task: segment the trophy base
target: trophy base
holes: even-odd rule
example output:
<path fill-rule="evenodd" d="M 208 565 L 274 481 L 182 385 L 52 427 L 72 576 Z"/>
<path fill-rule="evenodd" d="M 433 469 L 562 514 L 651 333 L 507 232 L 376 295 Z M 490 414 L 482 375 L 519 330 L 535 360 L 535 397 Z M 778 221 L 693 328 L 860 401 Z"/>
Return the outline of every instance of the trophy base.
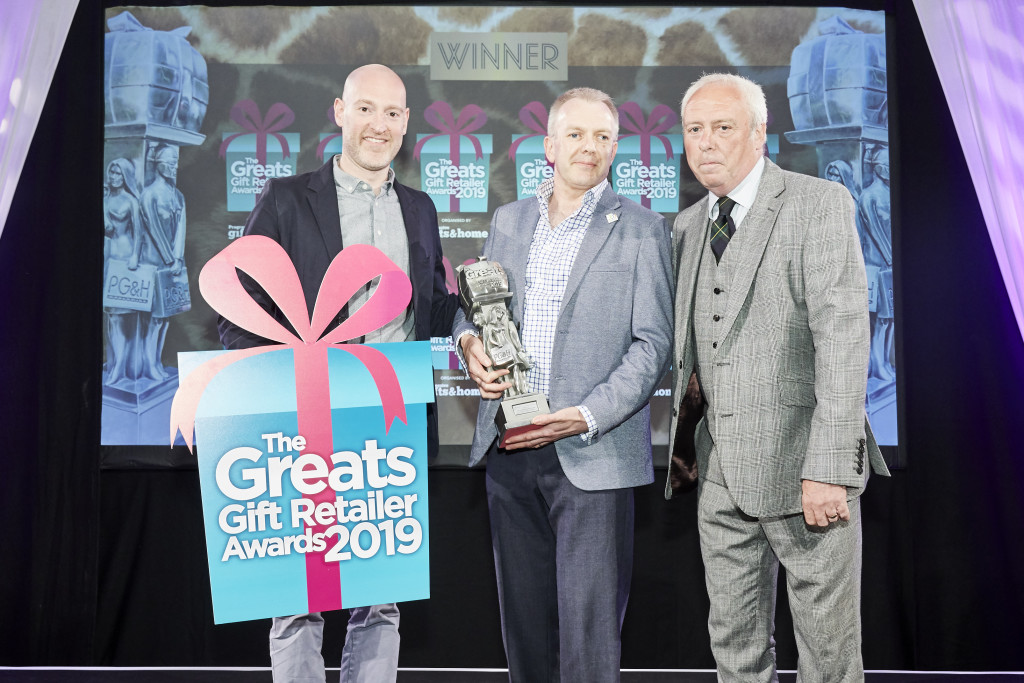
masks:
<path fill-rule="evenodd" d="M 539 393 L 530 393 L 503 400 L 494 421 L 498 428 L 498 444 L 500 448 L 505 448 L 506 439 L 541 428 L 530 423 L 536 415 L 550 413 L 546 396 Z"/>

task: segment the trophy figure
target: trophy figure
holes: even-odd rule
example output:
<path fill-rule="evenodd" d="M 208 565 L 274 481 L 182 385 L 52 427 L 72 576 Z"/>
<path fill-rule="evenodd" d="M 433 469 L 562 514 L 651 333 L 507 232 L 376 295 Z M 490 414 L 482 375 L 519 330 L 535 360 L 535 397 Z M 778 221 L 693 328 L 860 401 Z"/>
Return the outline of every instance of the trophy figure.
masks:
<path fill-rule="evenodd" d="M 505 271 L 499 263 L 482 258 L 476 263 L 457 267 L 460 301 L 467 318 L 478 328 L 485 352 L 492 361 L 492 369 L 506 369 L 510 372 L 505 379 L 513 385 L 506 390 L 495 419 L 498 428 L 499 446 L 504 448 L 507 437 L 525 433 L 539 427 L 531 422 L 534 416 L 550 412 L 546 395 L 531 391 L 525 373 L 533 366 L 522 344 L 508 308 L 508 302 L 512 296 Z"/>

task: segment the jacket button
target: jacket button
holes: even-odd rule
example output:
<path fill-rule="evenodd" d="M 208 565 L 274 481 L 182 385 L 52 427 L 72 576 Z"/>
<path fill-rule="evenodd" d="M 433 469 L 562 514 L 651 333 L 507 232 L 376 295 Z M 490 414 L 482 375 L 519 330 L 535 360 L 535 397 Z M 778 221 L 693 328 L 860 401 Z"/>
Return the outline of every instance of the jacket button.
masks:
<path fill-rule="evenodd" d="M 862 465 L 858 465 L 855 469 L 856 473 L 858 474 L 862 474 L 863 472 L 863 467 Z"/>
<path fill-rule="evenodd" d="M 678 368 L 681 370 L 683 366 L 683 361 L 681 360 L 679 361 L 678 362 Z"/>
<path fill-rule="evenodd" d="M 718 342 L 713 342 L 712 346 L 717 349 L 718 345 Z"/>
<path fill-rule="evenodd" d="M 720 294 L 722 290 L 720 288 L 716 287 L 713 290 L 714 294 L 718 295 L 719 294 Z"/>
<path fill-rule="evenodd" d="M 720 321 L 721 317 L 721 316 L 716 314 L 716 315 L 713 316 L 713 320 L 716 322 Z"/>

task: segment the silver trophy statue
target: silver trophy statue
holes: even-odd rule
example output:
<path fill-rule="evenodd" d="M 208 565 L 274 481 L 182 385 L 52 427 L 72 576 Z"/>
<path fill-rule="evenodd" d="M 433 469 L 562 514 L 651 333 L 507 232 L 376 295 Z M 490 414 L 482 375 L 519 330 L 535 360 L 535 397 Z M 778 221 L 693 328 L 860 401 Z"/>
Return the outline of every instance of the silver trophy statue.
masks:
<path fill-rule="evenodd" d="M 521 342 L 507 305 L 512 296 L 506 273 L 500 264 L 482 257 L 477 263 L 457 267 L 460 300 L 466 317 L 479 329 L 485 352 L 492 361 L 492 369 L 507 369 L 510 373 L 504 378 L 513 385 L 505 390 L 495 421 L 498 428 L 499 446 L 503 448 L 507 437 L 525 433 L 539 427 L 530 423 L 536 415 L 550 413 L 546 395 L 531 391 L 525 374 L 532 364 Z"/>

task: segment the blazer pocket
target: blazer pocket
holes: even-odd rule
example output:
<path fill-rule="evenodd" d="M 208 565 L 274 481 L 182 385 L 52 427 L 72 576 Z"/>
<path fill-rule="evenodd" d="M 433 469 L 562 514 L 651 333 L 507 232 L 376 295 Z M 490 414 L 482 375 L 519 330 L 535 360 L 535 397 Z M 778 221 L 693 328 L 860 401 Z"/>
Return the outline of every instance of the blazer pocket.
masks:
<path fill-rule="evenodd" d="M 816 400 L 814 390 L 815 388 L 813 383 L 793 380 L 780 380 L 780 400 L 783 405 L 812 408 L 816 406 Z"/>

